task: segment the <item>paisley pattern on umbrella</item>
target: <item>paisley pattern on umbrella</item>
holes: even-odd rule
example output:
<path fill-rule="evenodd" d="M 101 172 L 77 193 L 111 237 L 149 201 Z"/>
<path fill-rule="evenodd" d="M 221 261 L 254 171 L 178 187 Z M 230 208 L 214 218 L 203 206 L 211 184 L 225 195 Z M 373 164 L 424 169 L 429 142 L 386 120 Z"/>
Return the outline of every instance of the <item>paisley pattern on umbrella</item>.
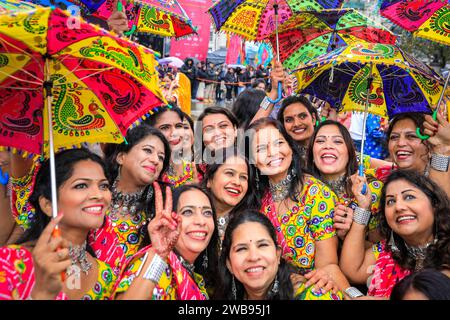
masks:
<path fill-rule="evenodd" d="M 22 150 L 35 154 L 41 154 L 48 140 L 48 127 L 46 114 L 45 91 L 52 90 L 52 121 L 55 149 L 70 147 L 86 142 L 122 142 L 128 128 L 150 113 L 152 109 L 166 103 L 157 84 L 156 62 L 152 51 L 128 41 L 114 36 L 99 28 L 80 21 L 80 28 L 67 28 L 70 16 L 61 10 L 41 7 L 35 10 L 17 12 L 13 14 L 0 16 L 0 104 L 0 145 Z"/>
<path fill-rule="evenodd" d="M 261 41 L 269 35 L 275 30 L 275 13 L 273 5 L 278 4 L 279 25 L 290 18 L 294 12 L 305 10 L 321 10 L 326 9 L 341 8 L 343 4 L 344 0 L 305 0 L 301 1 L 295 0 L 220 0 L 208 10 L 214 22 L 217 31 L 221 31 L 236 34 L 248 40 L 255 41 Z"/>
<path fill-rule="evenodd" d="M 371 20 L 367 17 L 352 9 L 342 9 L 338 10 L 324 10 L 320 12 L 301 12 L 296 14 L 285 22 L 279 28 L 280 58 L 286 68 L 290 69 L 294 69 L 323 54 L 356 41 L 364 41 L 376 43 L 391 44 L 395 44 L 396 38 L 389 30 Z M 269 37 L 273 47 L 276 47 L 276 35 L 274 31 Z"/>
<path fill-rule="evenodd" d="M 414 35 L 445 44 L 450 45 L 450 0 L 424 1 L 402 0 L 384 0 L 381 4 L 380 11 L 381 15 L 389 19 L 399 26 L 409 31 L 414 33 Z"/>
<path fill-rule="evenodd" d="M 293 72 L 297 79 L 299 92 L 310 94 L 329 103 L 339 111 L 364 111 L 367 99 L 367 88 L 369 75 L 372 74 L 372 80 L 369 93 L 369 104 L 368 112 L 383 117 L 392 117 L 398 113 L 409 112 L 418 112 L 431 113 L 438 100 L 443 87 L 443 80 L 430 68 L 401 51 L 398 47 L 391 45 L 368 43 L 361 43 L 337 49 L 311 61 L 303 67 Z"/>

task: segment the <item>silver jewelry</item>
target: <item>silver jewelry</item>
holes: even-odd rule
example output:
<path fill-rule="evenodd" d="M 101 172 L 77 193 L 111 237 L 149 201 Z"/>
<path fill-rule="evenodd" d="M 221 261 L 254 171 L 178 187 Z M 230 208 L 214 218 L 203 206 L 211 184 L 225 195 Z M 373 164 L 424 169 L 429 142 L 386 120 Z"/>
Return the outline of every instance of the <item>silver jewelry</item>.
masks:
<path fill-rule="evenodd" d="M 328 180 L 324 179 L 324 182 L 338 195 L 342 195 L 346 193 L 346 183 L 347 179 L 345 175 L 344 175 L 335 180 Z"/>
<path fill-rule="evenodd" d="M 178 255 L 178 257 L 183 267 L 187 269 L 188 272 L 191 276 L 193 280 L 194 278 L 194 276 L 193 276 L 195 269 L 194 271 L 195 267 L 194 264 L 192 264 L 188 262 L 180 255 Z"/>
<path fill-rule="evenodd" d="M 365 295 L 356 288 L 354 287 L 348 287 L 348 288 L 344 290 L 347 295 L 351 298 L 353 299 L 359 297 L 360 297 Z"/>
<path fill-rule="evenodd" d="M 293 179 L 296 175 L 293 169 L 290 174 L 287 175 L 287 177 L 278 183 L 274 184 L 269 180 L 269 187 L 272 197 L 272 198 L 275 202 L 284 200 L 289 194 L 289 190 Z"/>
<path fill-rule="evenodd" d="M 118 212 L 123 216 L 128 214 L 132 215 L 132 216 L 136 214 L 138 206 L 142 197 L 145 188 L 142 189 L 134 193 L 123 193 L 117 190 L 117 184 L 119 180 L 117 177 L 111 188 L 112 196 L 111 215 L 116 216 Z M 147 198 L 149 198 L 149 194 L 147 194 Z M 148 191 L 150 192 L 151 187 Z"/>
<path fill-rule="evenodd" d="M 410 246 L 405 242 L 405 246 L 407 250 L 408 254 L 416 260 L 415 271 L 419 271 L 424 268 L 423 267 L 423 263 L 426 257 L 426 254 L 429 246 L 434 244 L 438 241 L 435 238 L 434 240 L 424 245 L 416 247 Z"/>
<path fill-rule="evenodd" d="M 226 228 L 230 219 L 229 215 L 227 214 L 223 216 L 218 218 L 217 220 L 217 224 L 219 235 L 220 238 L 222 239 L 225 233 Z"/>
<path fill-rule="evenodd" d="M 149 266 L 145 272 L 143 276 L 144 279 L 149 280 L 155 283 L 156 284 L 158 284 L 160 280 L 168 265 L 167 264 L 158 254 L 155 254 Z"/>
<path fill-rule="evenodd" d="M 436 170 L 439 171 L 443 172 L 447 172 L 449 167 L 450 160 L 450 156 L 441 155 L 441 154 L 432 153 L 431 160 L 431 167 Z"/>
<path fill-rule="evenodd" d="M 279 285 L 278 276 L 276 276 L 276 277 L 271 290 L 273 294 L 277 294 L 279 291 Z"/>
<path fill-rule="evenodd" d="M 236 287 L 234 275 L 230 275 L 232 276 L 232 291 L 233 299 L 236 300 L 237 300 L 237 289 Z"/>
<path fill-rule="evenodd" d="M 396 245 L 394 235 L 394 233 L 391 229 L 391 234 L 389 242 L 389 246 L 390 246 L 392 252 L 398 252 L 399 250 L 397 246 Z"/>
<path fill-rule="evenodd" d="M 371 217 L 371 212 L 368 210 L 358 207 L 357 206 L 354 210 L 353 221 L 359 224 L 367 226 Z"/>
<path fill-rule="evenodd" d="M 267 110 L 271 104 L 271 103 L 268 97 L 266 95 L 260 104 L 260 108 L 264 110 Z"/>
<path fill-rule="evenodd" d="M 69 255 L 71 260 L 72 266 L 76 266 L 78 263 L 80 266 L 82 271 L 87 275 L 89 271 L 92 267 L 92 263 L 88 261 L 86 251 L 86 245 L 87 245 L 86 241 L 81 245 L 74 245 L 76 246 L 69 245 Z M 73 268 L 71 269 L 75 270 L 78 268 Z M 69 276 L 73 273 L 70 273 Z"/>
<path fill-rule="evenodd" d="M 207 248 L 203 256 L 202 267 L 206 270 L 208 267 L 208 259 L 209 261 L 208 257 Z"/>

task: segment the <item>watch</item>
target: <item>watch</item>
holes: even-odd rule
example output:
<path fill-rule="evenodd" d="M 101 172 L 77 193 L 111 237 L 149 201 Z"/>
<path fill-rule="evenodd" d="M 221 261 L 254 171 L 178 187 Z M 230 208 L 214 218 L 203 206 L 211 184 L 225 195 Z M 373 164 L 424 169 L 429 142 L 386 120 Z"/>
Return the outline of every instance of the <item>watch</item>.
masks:
<path fill-rule="evenodd" d="M 360 297 L 365 295 L 356 288 L 354 287 L 348 287 L 348 288 L 344 290 L 347 295 L 351 298 L 353 299 L 359 297 Z"/>
<path fill-rule="evenodd" d="M 269 107 L 271 103 L 268 97 L 266 95 L 260 104 L 260 108 L 264 109 L 262 110 L 267 110 Z"/>
<path fill-rule="evenodd" d="M 364 225 L 366 226 L 368 223 L 371 217 L 371 213 L 369 210 L 363 209 L 357 206 L 354 210 L 353 221 L 359 224 Z"/>
<path fill-rule="evenodd" d="M 441 155 L 439 154 L 433 153 L 431 157 L 431 163 L 430 163 L 432 168 L 438 171 L 445 172 L 447 172 L 449 167 L 450 157 L 450 156 Z"/>

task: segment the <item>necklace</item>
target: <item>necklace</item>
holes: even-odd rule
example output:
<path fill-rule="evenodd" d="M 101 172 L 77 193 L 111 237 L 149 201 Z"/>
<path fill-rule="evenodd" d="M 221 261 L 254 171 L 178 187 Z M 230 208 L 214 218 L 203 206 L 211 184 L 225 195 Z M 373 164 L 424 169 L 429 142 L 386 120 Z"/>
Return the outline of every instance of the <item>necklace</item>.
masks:
<path fill-rule="evenodd" d="M 133 216 L 136 212 L 139 201 L 142 197 L 144 190 L 144 188 L 134 193 L 123 193 L 117 190 L 117 185 L 118 179 L 116 179 L 113 184 L 111 189 L 112 193 L 112 208 L 111 212 L 114 216 L 119 212 L 123 217 L 128 213 Z"/>
<path fill-rule="evenodd" d="M 416 260 L 415 271 L 419 271 L 424 268 L 423 267 L 423 263 L 426 257 L 426 253 L 429 246 L 436 243 L 438 239 L 434 239 L 434 240 L 424 245 L 415 247 L 413 246 L 409 246 L 405 241 L 405 245 L 409 255 L 415 259 Z"/>
<path fill-rule="evenodd" d="M 195 279 L 194 274 L 194 270 L 195 268 L 194 264 L 192 264 L 188 262 L 180 255 L 178 255 L 180 261 L 184 268 L 186 268 L 186 269 L 192 278 L 193 279 Z"/>
<path fill-rule="evenodd" d="M 86 240 L 82 245 L 78 245 L 74 246 L 70 245 L 69 248 L 69 254 L 71 261 L 72 265 L 70 269 L 72 271 L 67 273 L 69 276 L 75 273 L 79 274 L 79 270 L 77 267 L 78 263 L 80 266 L 82 271 L 87 275 L 89 271 L 92 267 L 92 263 L 87 260 L 86 247 Z M 78 270 L 78 272 L 75 271 Z"/>
<path fill-rule="evenodd" d="M 217 224 L 219 233 L 219 237 L 222 239 L 225 233 L 226 228 L 228 223 L 230 219 L 229 215 L 227 214 L 223 216 L 218 218 L 217 220 Z"/>
<path fill-rule="evenodd" d="M 346 192 L 346 179 L 345 175 L 344 175 L 335 180 L 324 180 L 329 187 L 338 195 L 344 195 Z"/>
<path fill-rule="evenodd" d="M 272 197 L 275 202 L 281 201 L 285 199 L 288 195 L 290 186 L 293 179 L 296 175 L 294 171 L 293 169 L 291 173 L 287 175 L 287 177 L 278 183 L 274 184 L 269 180 L 269 186 Z"/>

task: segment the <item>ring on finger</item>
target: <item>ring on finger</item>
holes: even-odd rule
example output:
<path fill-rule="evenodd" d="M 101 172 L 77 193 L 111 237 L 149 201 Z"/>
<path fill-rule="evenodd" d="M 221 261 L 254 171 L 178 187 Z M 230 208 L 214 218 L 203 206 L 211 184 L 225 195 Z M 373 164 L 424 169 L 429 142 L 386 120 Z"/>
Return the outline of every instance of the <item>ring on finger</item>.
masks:
<path fill-rule="evenodd" d="M 60 260 L 62 260 L 64 257 L 64 253 L 61 251 L 57 251 L 57 255 Z"/>

